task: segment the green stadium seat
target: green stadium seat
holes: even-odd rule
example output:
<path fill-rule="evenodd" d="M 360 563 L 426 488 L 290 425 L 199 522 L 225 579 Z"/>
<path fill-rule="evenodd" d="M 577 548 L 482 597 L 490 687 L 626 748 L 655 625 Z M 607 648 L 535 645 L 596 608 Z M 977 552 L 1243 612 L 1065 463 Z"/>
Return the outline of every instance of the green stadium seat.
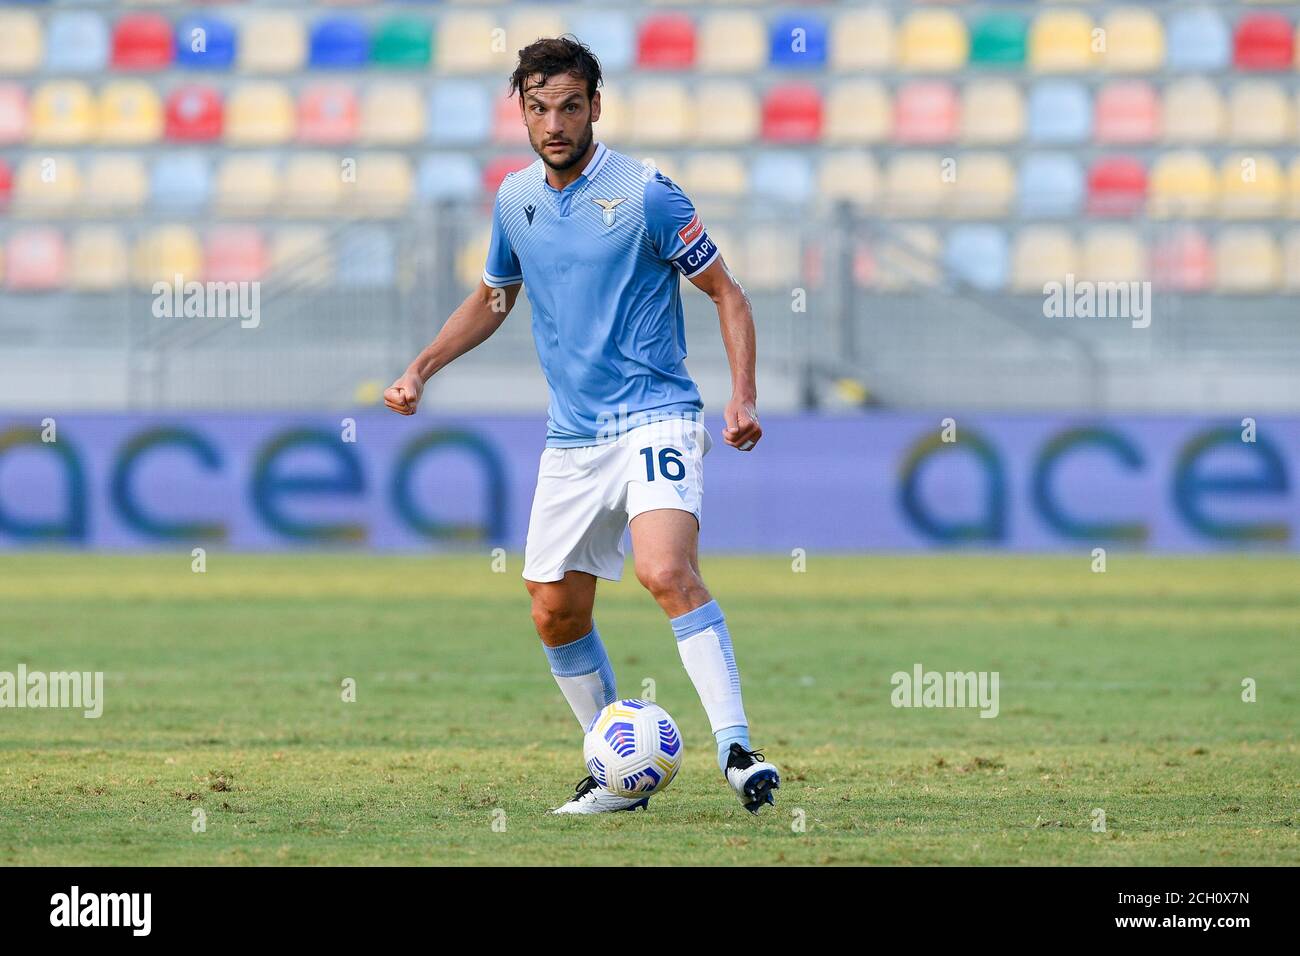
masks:
<path fill-rule="evenodd" d="M 428 67 L 432 58 L 433 28 L 429 22 L 412 17 L 398 16 L 381 22 L 372 36 L 370 58 L 373 64 L 380 67 L 418 69 Z"/>
<path fill-rule="evenodd" d="M 1026 56 L 1028 25 L 1024 18 L 1015 14 L 991 13 L 978 18 L 971 27 L 970 52 L 970 65 L 978 67 L 1019 67 L 1024 64 Z"/>

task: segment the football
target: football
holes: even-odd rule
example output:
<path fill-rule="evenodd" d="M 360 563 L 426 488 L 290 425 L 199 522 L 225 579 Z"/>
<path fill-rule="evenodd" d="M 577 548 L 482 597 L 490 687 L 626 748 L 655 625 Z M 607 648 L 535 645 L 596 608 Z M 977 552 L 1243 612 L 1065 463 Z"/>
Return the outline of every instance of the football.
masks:
<path fill-rule="evenodd" d="M 610 703 L 598 714 L 588 729 L 584 741 L 584 758 L 588 771 L 598 784 L 621 796 L 628 797 L 648 796 L 666 789 L 681 767 L 682 745 L 679 729 L 671 716 L 658 704 L 638 699 L 625 699 Z"/>

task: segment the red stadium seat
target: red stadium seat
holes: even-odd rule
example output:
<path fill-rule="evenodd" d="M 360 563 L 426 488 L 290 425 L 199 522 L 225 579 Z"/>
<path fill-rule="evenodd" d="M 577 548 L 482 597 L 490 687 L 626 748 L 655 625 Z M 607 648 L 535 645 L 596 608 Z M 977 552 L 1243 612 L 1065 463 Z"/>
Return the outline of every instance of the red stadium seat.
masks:
<path fill-rule="evenodd" d="M 537 158 L 532 155 L 518 155 L 498 158 L 488 163 L 483 172 L 483 187 L 485 195 L 489 197 L 494 196 L 506 176 L 511 173 L 516 172 L 527 167 Z"/>
<path fill-rule="evenodd" d="M 770 89 L 763 101 L 762 112 L 762 137 L 767 141 L 785 143 L 812 143 L 820 138 L 823 122 L 822 98 L 816 87 L 803 84 L 786 84 Z"/>
<path fill-rule="evenodd" d="M 262 231 L 253 226 L 225 226 L 214 228 L 208 238 L 205 254 L 205 279 L 210 281 L 229 282 L 257 281 L 265 275 L 268 265 L 268 253 Z"/>
<path fill-rule="evenodd" d="M 951 142 L 957 138 L 959 123 L 959 105 L 956 91 L 950 83 L 927 80 L 908 83 L 899 89 L 895 101 L 894 137 L 902 144 L 933 144 Z"/>
<path fill-rule="evenodd" d="M 1153 87 L 1145 81 L 1119 81 L 1104 86 L 1097 95 L 1095 111 L 1094 134 L 1099 143 L 1151 143 L 1160 136 L 1160 109 L 1157 95 Z"/>
<path fill-rule="evenodd" d="M 186 86 L 174 90 L 166 101 L 165 136 L 168 140 L 182 142 L 206 142 L 220 140 L 222 133 L 222 106 L 219 93 L 215 88 L 201 86 Z"/>
<path fill-rule="evenodd" d="M 1110 157 L 1097 161 L 1089 171 L 1087 211 L 1090 215 L 1104 217 L 1131 217 L 1141 212 L 1146 203 L 1147 177 L 1145 168 L 1138 160 L 1126 157 Z"/>
<path fill-rule="evenodd" d="M 637 63 L 644 68 L 675 69 L 688 69 L 694 65 L 696 54 L 696 40 L 694 22 L 688 16 L 677 14 L 663 14 L 649 17 L 641 25 L 638 38 Z"/>
<path fill-rule="evenodd" d="M 1294 52 L 1294 36 L 1289 21 L 1279 14 L 1261 13 L 1244 17 L 1238 24 L 1234 40 L 1234 64 L 1240 70 L 1291 70 Z"/>
<path fill-rule="evenodd" d="M 298 137 L 301 142 L 316 144 L 340 144 L 354 141 L 357 137 L 360 123 L 358 102 L 353 88 L 342 84 L 328 83 L 309 87 L 302 93 L 298 103 Z"/>
<path fill-rule="evenodd" d="M 1206 236 L 1200 230 L 1190 227 L 1183 227 L 1155 242 L 1151 256 L 1154 282 L 1158 288 L 1187 292 L 1203 292 L 1210 289 L 1214 282 L 1214 260 L 1212 248 Z"/>
<path fill-rule="evenodd" d="M 172 63 L 175 53 L 172 26 L 166 18 L 153 14 L 132 14 L 119 19 L 113 32 L 111 65 L 116 70 L 155 70 L 164 68 Z"/>
<path fill-rule="evenodd" d="M 66 250 L 61 234 L 55 229 L 39 227 L 25 230 L 13 234 L 8 241 L 5 257 L 5 276 L 9 291 L 44 291 L 58 289 L 63 283 L 66 270 Z"/>
<path fill-rule="evenodd" d="M 520 112 L 518 100 L 514 97 L 495 97 L 492 139 L 495 144 L 527 146 L 529 141 L 527 131 Z"/>
<path fill-rule="evenodd" d="M 8 164 L 2 159 L 0 159 L 0 213 L 6 208 L 12 195 L 13 183 L 13 178 L 12 171 Z"/>
<path fill-rule="evenodd" d="M 28 119 L 27 96 L 24 86 L 4 82 L 0 87 L 0 145 L 4 145 L 21 142 L 26 139 L 28 132 Z"/>

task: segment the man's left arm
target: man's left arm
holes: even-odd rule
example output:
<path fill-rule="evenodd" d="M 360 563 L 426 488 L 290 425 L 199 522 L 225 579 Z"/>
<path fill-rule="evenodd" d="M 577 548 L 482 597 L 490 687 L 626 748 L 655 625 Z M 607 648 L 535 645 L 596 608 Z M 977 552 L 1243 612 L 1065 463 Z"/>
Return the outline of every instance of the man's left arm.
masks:
<path fill-rule="evenodd" d="M 743 451 L 751 451 L 763 434 L 756 414 L 756 336 L 750 300 L 719 254 L 710 266 L 690 278 L 691 282 L 711 299 L 718 310 L 721 332 L 731 372 L 732 393 L 724 411 L 725 426 L 723 436 L 726 443 Z"/>

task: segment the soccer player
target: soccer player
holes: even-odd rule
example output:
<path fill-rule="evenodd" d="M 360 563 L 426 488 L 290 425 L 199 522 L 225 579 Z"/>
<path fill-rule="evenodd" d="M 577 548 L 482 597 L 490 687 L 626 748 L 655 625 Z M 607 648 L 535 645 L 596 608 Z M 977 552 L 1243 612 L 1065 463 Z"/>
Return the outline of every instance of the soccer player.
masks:
<path fill-rule="evenodd" d="M 630 526 L 637 577 L 669 617 L 681 658 L 711 722 L 721 772 L 746 808 L 756 814 L 780 784 L 777 768 L 751 749 L 737 668 L 725 616 L 701 579 L 697 555 L 704 457 L 714 442 L 701 420 L 702 400 L 684 364 L 686 354 L 679 272 L 715 303 L 731 371 L 732 395 L 724 410 L 724 442 L 742 453 L 752 450 L 763 434 L 756 415 L 755 334 L 750 304 L 683 192 L 668 178 L 593 139 L 601 109 L 599 61 L 584 44 L 566 37 L 540 40 L 521 50 L 510 84 L 538 161 L 505 179 L 496 195 L 490 246 L 481 284 L 451 315 L 437 336 L 385 393 L 386 406 L 403 415 L 415 414 L 426 381 L 456 358 L 484 342 L 502 324 L 524 285 L 532 307 L 532 331 L 549 390 L 548 430 L 527 534 L 523 575 L 532 600 L 532 616 L 556 681 L 584 732 L 604 706 L 618 699 L 614 673 L 593 618 L 597 578 L 619 581 L 623 568 L 622 534 Z M 587 776 L 557 813 L 599 813 L 645 807 L 647 800 L 620 797 Z"/>

